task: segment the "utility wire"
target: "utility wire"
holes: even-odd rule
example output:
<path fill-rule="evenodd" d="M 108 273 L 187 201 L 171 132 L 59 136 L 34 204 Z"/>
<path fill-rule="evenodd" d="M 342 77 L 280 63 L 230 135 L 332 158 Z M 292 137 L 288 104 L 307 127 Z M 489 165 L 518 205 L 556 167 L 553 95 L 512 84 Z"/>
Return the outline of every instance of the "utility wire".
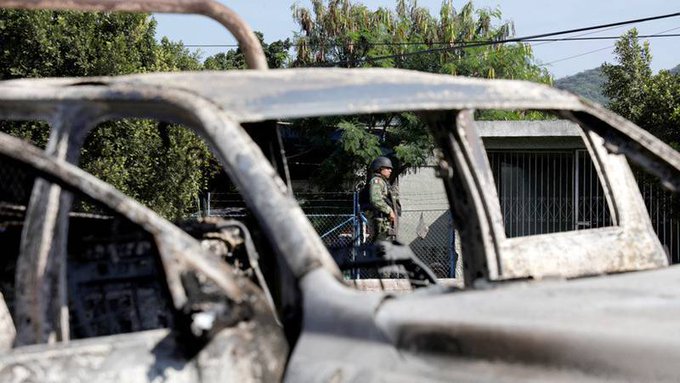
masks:
<path fill-rule="evenodd" d="M 571 37 L 580 37 L 594 34 L 621 28 L 623 26 L 615 26 L 613 27 L 603 28 L 603 29 L 584 32 L 584 33 L 577 34 Z M 549 44 L 553 43 L 551 42 L 542 42 L 533 45 L 534 47 Z"/>
<path fill-rule="evenodd" d="M 610 45 L 605 47 L 585 52 L 575 55 L 555 60 L 548 63 L 538 65 L 542 67 L 549 66 L 556 63 L 576 58 L 601 51 L 611 49 L 613 46 Z"/>
<path fill-rule="evenodd" d="M 346 60 L 327 64 L 330 66 L 341 65 L 351 63 L 356 63 L 370 61 L 375 61 L 394 58 L 400 58 L 424 54 L 436 53 L 474 47 L 525 41 L 529 40 L 549 37 L 598 29 L 606 28 L 623 25 L 650 21 L 680 16 L 680 11 L 674 13 L 661 15 L 612 23 L 593 26 L 554 32 L 499 40 L 492 42 L 480 42 L 472 43 L 461 46 L 456 46 L 424 50 L 392 55 L 388 55 L 364 58 L 350 61 Z"/>
<path fill-rule="evenodd" d="M 576 41 L 599 40 L 615 40 L 620 39 L 621 36 L 596 36 L 592 37 L 575 37 L 553 38 L 539 38 L 522 40 L 522 42 L 549 42 Z M 392 43 L 387 42 L 383 43 L 366 43 L 367 46 L 374 46 L 427 45 L 443 45 L 458 44 L 463 45 L 472 43 L 460 42 L 412 42 Z M 222 47 L 233 48 L 238 47 L 238 44 L 185 44 L 184 47 L 193 48 L 209 48 Z M 668 34 L 664 35 L 658 34 L 651 34 L 647 35 L 639 35 L 638 38 L 652 38 L 675 37 L 680 37 L 680 34 Z M 482 40 L 474 43 L 498 44 L 503 41 L 495 40 Z M 323 47 L 336 47 L 340 45 L 334 44 L 332 45 L 323 45 Z M 313 47 L 318 47 L 322 45 L 316 45 Z"/>
<path fill-rule="evenodd" d="M 584 37 L 564 38 L 544 39 L 540 39 L 524 40 L 529 42 L 533 41 L 550 42 L 573 41 L 603 40 L 617 40 L 621 38 L 621 36 L 596 36 L 592 37 Z M 680 37 L 680 34 L 654 34 L 652 35 L 638 35 L 638 38 L 652 38 L 675 37 Z"/>
<path fill-rule="evenodd" d="M 604 50 L 610 49 L 614 47 L 614 45 L 610 45 L 605 47 L 590 51 L 575 55 L 555 60 L 545 64 L 539 66 L 548 66 L 560 62 L 584 56 L 593 53 Z M 665 33 L 680 29 L 680 27 L 675 27 L 677 28 L 673 28 L 653 34 L 653 36 L 666 37 L 671 37 L 680 36 L 679 34 L 665 34 Z M 646 38 L 644 34 L 637 38 Z"/>

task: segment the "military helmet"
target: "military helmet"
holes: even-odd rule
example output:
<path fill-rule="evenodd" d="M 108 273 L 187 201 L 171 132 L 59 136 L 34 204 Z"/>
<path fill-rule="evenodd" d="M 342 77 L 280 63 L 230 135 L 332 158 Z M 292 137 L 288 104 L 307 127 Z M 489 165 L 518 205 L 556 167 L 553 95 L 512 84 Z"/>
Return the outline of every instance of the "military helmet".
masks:
<path fill-rule="evenodd" d="M 370 165 L 370 169 L 371 173 L 374 173 L 378 171 L 382 168 L 388 168 L 392 169 L 392 163 L 390 159 L 386 157 L 382 156 L 380 156 L 373 160 Z"/>

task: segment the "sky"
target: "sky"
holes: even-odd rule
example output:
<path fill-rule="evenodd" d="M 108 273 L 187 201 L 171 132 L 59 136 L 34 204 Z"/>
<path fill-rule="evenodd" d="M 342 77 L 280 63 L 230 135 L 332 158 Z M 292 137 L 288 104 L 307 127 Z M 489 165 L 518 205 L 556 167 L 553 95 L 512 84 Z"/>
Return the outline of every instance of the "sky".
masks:
<path fill-rule="evenodd" d="M 502 21 L 512 21 L 515 26 L 515 36 L 520 37 L 613 23 L 680 12 L 680 3 L 674 0 L 552 0 L 472 0 L 475 8 L 497 8 L 502 12 Z M 545 65 L 549 72 L 557 79 L 600 66 L 604 62 L 615 63 L 614 48 L 615 40 L 593 40 L 587 41 L 552 42 L 537 42 L 532 44 L 534 56 L 539 64 Z M 292 37 L 299 30 L 292 20 L 291 7 L 293 3 L 310 8 L 310 0 L 233 0 L 221 2 L 235 11 L 255 30 L 263 32 L 266 42 Z M 157 25 L 157 37 L 165 36 L 175 41 L 181 41 L 187 45 L 235 44 L 235 41 L 221 25 L 203 16 L 155 14 Z M 680 34 L 680 16 L 639 23 L 612 28 L 573 34 L 572 37 L 620 36 L 631 28 L 636 27 L 640 35 L 665 34 Z M 650 44 L 653 70 L 670 69 L 680 64 L 680 36 L 672 37 L 646 38 Z M 353 0 L 375 10 L 380 6 L 394 9 L 395 0 Z M 417 5 L 429 8 L 433 14 L 437 16 L 442 0 L 419 0 Z M 203 58 L 230 48 L 204 48 L 200 48 Z M 458 9 L 468 1 L 454 1 L 454 7 Z"/>

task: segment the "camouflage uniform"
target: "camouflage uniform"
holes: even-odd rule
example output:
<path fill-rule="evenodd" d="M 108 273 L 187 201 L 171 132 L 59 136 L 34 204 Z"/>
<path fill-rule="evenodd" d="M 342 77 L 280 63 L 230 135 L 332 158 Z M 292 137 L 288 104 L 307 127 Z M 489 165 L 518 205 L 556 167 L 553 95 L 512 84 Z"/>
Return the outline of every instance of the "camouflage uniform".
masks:
<path fill-rule="evenodd" d="M 366 214 L 369 226 L 371 241 L 386 240 L 392 240 L 396 239 L 396 234 L 394 225 L 390 222 L 389 218 L 390 212 L 394 211 L 392 205 L 394 204 L 390 186 L 385 178 L 376 173 L 371 179 L 369 183 L 369 195 L 371 208 Z M 394 213 L 396 218 L 397 213 L 396 210 Z"/>

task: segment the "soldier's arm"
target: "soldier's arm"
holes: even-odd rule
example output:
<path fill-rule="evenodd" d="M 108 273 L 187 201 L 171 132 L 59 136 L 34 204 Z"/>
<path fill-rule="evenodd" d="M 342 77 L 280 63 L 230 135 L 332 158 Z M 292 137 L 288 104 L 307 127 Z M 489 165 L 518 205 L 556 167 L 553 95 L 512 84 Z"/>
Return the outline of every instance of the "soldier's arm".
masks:
<path fill-rule="evenodd" d="M 369 190 L 370 198 L 370 202 L 373 207 L 377 210 L 387 215 L 388 215 L 393 211 L 388 204 L 384 201 L 383 194 L 383 189 L 384 185 L 378 179 L 374 179 L 371 183 Z"/>

